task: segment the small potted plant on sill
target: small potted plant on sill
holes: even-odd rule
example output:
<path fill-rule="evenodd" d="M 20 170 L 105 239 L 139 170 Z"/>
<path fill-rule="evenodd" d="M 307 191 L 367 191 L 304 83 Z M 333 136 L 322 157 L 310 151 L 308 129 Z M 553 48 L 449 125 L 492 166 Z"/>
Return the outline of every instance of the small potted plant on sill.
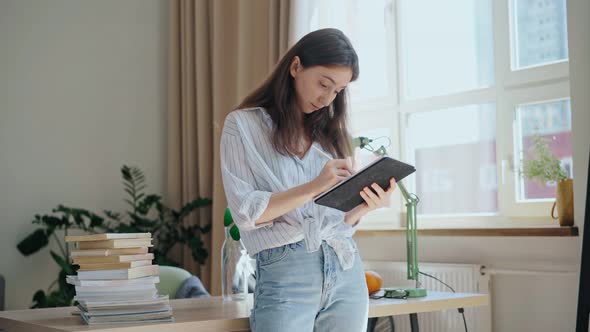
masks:
<path fill-rule="evenodd" d="M 573 193 L 573 179 L 567 177 L 567 173 L 561 166 L 560 162 L 550 149 L 547 140 L 536 134 L 532 138 L 532 145 L 529 151 L 529 155 L 524 158 L 522 162 L 522 169 L 521 174 L 524 178 L 537 181 L 542 184 L 549 182 L 554 182 L 557 184 L 556 191 L 556 199 L 551 210 L 551 215 L 553 219 L 559 219 L 560 226 L 572 226 L 574 222 Z M 557 208 L 557 216 L 554 215 Z"/>

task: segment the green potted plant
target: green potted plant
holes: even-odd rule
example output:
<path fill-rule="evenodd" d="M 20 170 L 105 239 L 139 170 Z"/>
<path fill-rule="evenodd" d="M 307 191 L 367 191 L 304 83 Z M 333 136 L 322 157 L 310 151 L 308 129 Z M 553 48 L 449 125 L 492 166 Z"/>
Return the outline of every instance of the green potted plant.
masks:
<path fill-rule="evenodd" d="M 522 161 L 522 168 L 521 175 L 527 179 L 536 181 L 542 184 L 549 182 L 554 182 L 557 184 L 556 191 L 556 200 L 553 205 L 551 212 L 552 217 L 559 220 L 561 226 L 573 226 L 573 179 L 567 177 L 567 174 L 561 166 L 559 159 L 553 154 L 548 145 L 548 140 L 543 138 L 537 134 L 532 136 L 532 144 L 528 153 Z M 554 216 L 556 207 L 558 216 Z"/>
<path fill-rule="evenodd" d="M 66 283 L 66 275 L 74 274 L 78 266 L 70 264 L 69 249 L 61 235 L 66 236 L 71 229 L 77 229 L 88 233 L 111 232 L 116 233 L 151 232 L 154 242 L 154 264 L 179 266 L 183 259 L 184 250 L 181 250 L 180 262 L 170 258 L 168 254 L 172 248 L 178 245 L 189 248 L 194 260 L 203 265 L 208 256 L 208 252 L 200 238 L 201 234 L 208 233 L 212 227 L 210 223 L 204 227 L 196 226 L 185 226 L 183 220 L 195 209 L 211 205 L 211 198 L 198 198 L 186 204 L 178 211 L 170 208 L 161 202 L 161 196 L 153 194 L 148 195 L 144 194 L 145 184 L 145 177 L 139 168 L 122 165 L 121 171 L 124 189 L 128 196 L 125 200 L 129 208 L 122 214 L 104 210 L 104 217 L 87 210 L 60 205 L 47 215 L 36 215 L 32 222 L 41 226 L 17 244 L 17 248 L 23 255 L 28 256 L 43 249 L 53 239 L 59 248 L 59 253 L 50 250 L 52 258 L 60 267 L 60 271 L 55 281 L 49 286 L 47 293 L 43 290 L 39 290 L 34 294 L 32 308 L 56 307 L 72 305 L 72 300 L 75 293 L 73 286 Z"/>

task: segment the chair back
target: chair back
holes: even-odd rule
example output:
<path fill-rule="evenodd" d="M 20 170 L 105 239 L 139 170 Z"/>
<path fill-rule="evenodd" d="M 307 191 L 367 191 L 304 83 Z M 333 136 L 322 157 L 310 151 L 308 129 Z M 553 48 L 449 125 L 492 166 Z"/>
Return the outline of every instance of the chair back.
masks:
<path fill-rule="evenodd" d="M 174 299 L 177 292 L 180 287 L 185 280 L 193 275 L 189 272 L 179 267 L 167 266 L 159 266 L 160 272 L 160 281 L 157 285 L 158 293 L 164 295 L 169 295 L 169 299 Z"/>

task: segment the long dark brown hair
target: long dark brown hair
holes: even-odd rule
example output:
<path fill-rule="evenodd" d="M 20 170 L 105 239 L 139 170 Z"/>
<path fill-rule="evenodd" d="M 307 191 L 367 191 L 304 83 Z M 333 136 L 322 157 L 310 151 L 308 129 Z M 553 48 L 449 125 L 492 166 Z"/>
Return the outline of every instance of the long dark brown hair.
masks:
<path fill-rule="evenodd" d="M 305 114 L 295 109 L 296 96 L 293 78 L 290 73 L 290 66 L 295 56 L 300 57 L 301 65 L 305 68 L 315 66 L 346 66 L 352 70 L 352 82 L 358 78 L 359 72 L 358 57 L 350 41 L 340 30 L 329 28 L 311 32 L 299 40 L 280 60 L 271 74 L 261 85 L 242 101 L 238 108 L 264 107 L 273 121 L 272 140 L 273 146 L 280 154 L 293 156 L 301 153 L 299 139 L 303 135 L 307 135 L 312 141 L 316 141 L 327 151 L 337 158 L 343 158 L 352 154 L 350 138 L 347 128 L 347 88 L 342 89 L 337 95 L 331 104 L 310 114 Z"/>

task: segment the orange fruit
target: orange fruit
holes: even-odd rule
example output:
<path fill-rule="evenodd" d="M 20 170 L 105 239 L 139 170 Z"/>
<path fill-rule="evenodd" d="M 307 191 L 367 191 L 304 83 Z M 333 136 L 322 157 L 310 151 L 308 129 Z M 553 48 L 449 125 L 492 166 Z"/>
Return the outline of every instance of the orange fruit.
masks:
<path fill-rule="evenodd" d="M 365 271 L 366 285 L 367 283 L 368 293 L 369 295 L 374 293 L 380 290 L 382 286 L 383 282 L 382 278 L 377 272 L 368 270 L 369 271 Z"/>

